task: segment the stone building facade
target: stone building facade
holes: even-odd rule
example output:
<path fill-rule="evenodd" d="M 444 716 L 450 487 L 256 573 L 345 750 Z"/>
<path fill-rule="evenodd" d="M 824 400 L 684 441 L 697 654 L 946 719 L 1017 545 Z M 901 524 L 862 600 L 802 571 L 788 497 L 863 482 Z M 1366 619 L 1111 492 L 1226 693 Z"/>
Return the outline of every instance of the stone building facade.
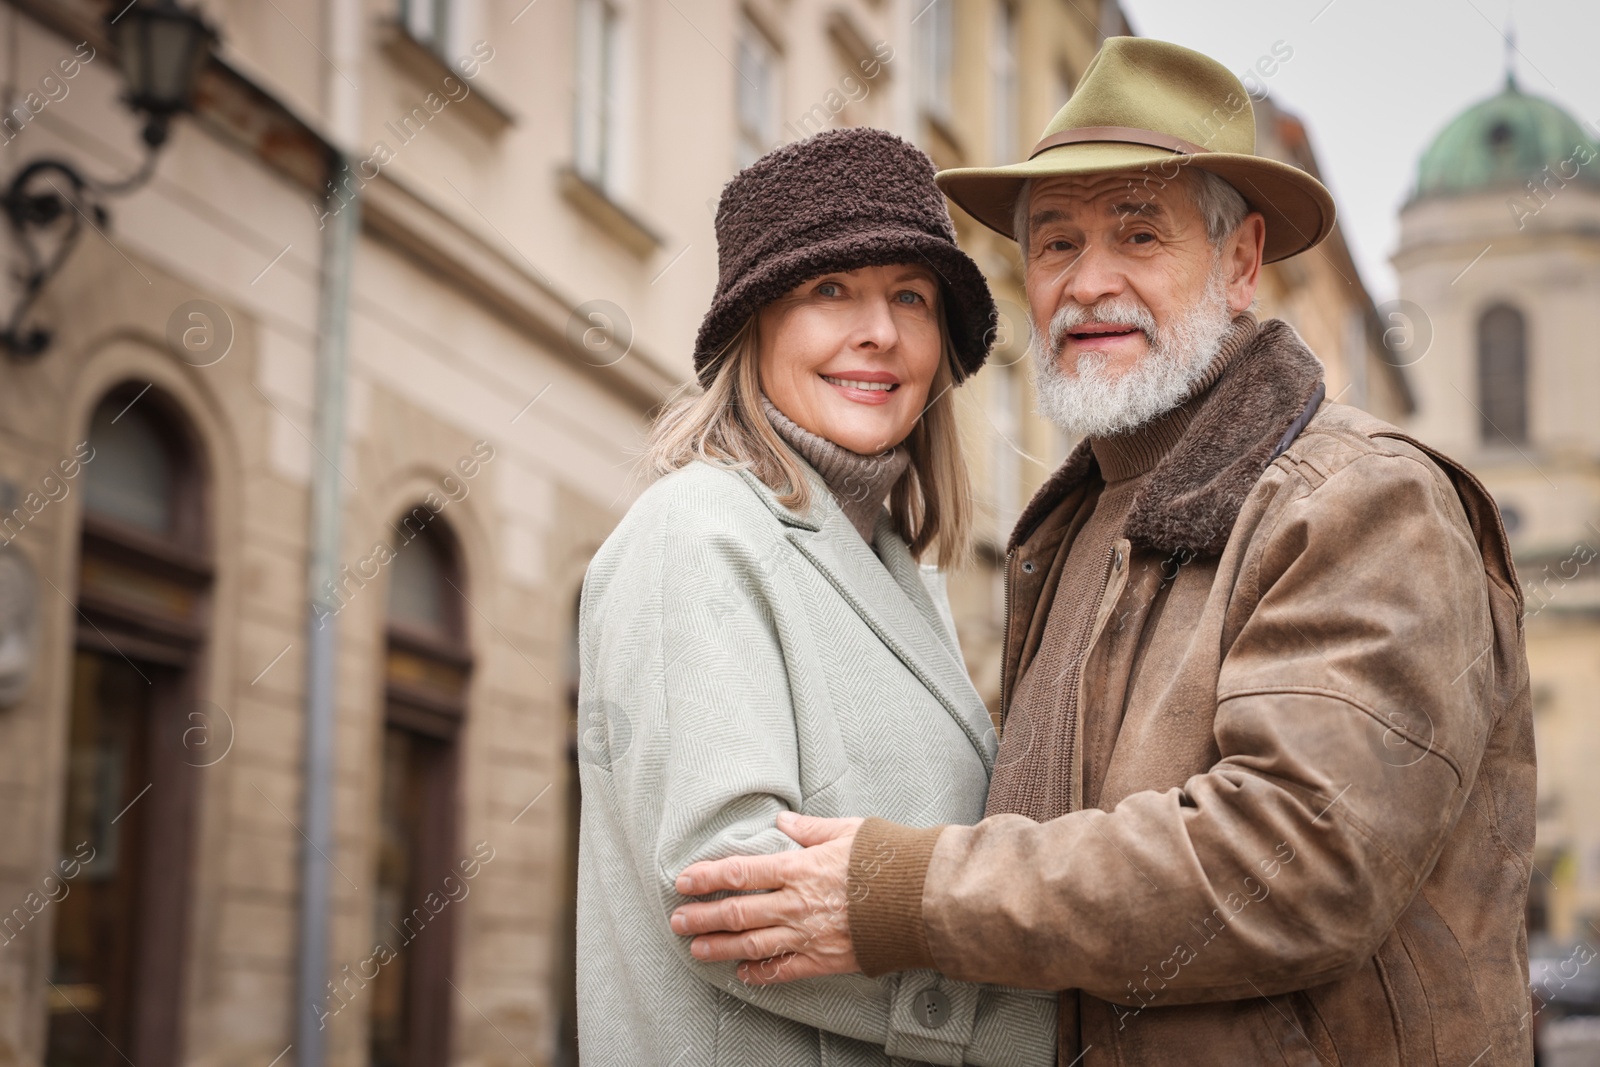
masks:
<path fill-rule="evenodd" d="M 1127 31 L 1115 6 L 1035 0 L 752 0 L 737 5 L 590 0 L 278 0 L 268 4 L 205 3 L 221 43 L 147 182 L 125 196 L 72 197 L 88 226 L 27 319 L 54 335 L 43 354 L 0 362 L 0 796 L 11 816 L 0 839 L 0 1064 L 262 1067 L 301 1062 L 308 1018 L 331 1065 L 387 1067 L 572 1063 L 572 841 L 585 728 L 575 705 L 575 606 L 587 561 L 643 485 L 636 462 L 650 413 L 689 378 L 691 341 L 716 279 L 712 215 L 722 182 L 768 147 L 844 122 L 882 125 L 917 140 L 944 166 L 1022 153 L 1080 75 L 1102 34 Z M 102 180 L 136 172 L 143 154 L 104 24 L 127 0 L 9 0 L 0 6 L 0 177 L 48 156 Z M 994 689 L 995 551 L 1012 517 L 1070 444 L 1031 415 L 1014 250 L 959 218 L 962 236 L 994 281 L 1010 330 L 994 363 L 962 396 L 963 419 L 987 513 L 985 563 L 956 581 L 963 637 L 979 685 Z M 1333 383 L 1363 382 L 1375 406 L 1404 395 L 1373 363 L 1371 306 L 1337 240 L 1300 272 L 1274 271 L 1263 302 L 1290 315 L 1329 364 Z M 298 979 L 307 857 L 326 868 L 325 984 L 313 989 Z M 332 698 L 331 766 L 307 763 L 309 709 L 324 691 Z M 322 850 L 306 809 L 316 781 L 329 783 L 331 836 Z M 1272 127 L 1288 159 L 1312 165 L 1291 120 Z M 330 515 L 338 520 L 325 586 L 311 580 Z M 316 647 L 333 651 L 328 688 L 316 677 Z M 348 271 L 331 235 L 351 226 Z"/>

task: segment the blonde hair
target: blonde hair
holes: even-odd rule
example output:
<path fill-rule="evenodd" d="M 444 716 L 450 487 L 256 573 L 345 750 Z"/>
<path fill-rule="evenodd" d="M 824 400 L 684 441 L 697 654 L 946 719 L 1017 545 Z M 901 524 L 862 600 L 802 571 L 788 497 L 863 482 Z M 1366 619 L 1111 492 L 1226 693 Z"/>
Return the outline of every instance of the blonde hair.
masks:
<path fill-rule="evenodd" d="M 714 377 L 702 390 L 691 386 L 664 407 L 653 424 L 645 457 L 646 467 L 656 476 L 672 472 L 698 459 L 722 467 L 747 469 L 777 494 L 781 505 L 802 512 L 811 507 L 811 487 L 796 456 L 771 425 L 762 408 L 756 316 L 752 316 L 716 356 Z M 932 548 L 937 566 L 948 571 L 965 562 L 971 552 L 972 510 L 969 476 L 960 441 L 953 397 L 955 354 L 944 316 L 940 314 L 941 360 L 931 387 L 932 397 L 903 443 L 911 459 L 906 470 L 889 490 L 889 508 L 896 530 L 919 561 Z"/>

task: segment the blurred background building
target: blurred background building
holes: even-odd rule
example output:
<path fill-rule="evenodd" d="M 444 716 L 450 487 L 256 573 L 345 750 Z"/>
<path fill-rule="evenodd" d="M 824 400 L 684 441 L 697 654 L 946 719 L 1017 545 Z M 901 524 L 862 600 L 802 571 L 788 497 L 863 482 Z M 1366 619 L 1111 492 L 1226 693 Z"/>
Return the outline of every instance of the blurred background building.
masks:
<path fill-rule="evenodd" d="M 1104 35 L 1130 31 L 1115 4 L 1080 0 L 311 0 L 203 3 L 217 43 L 199 57 L 192 105 L 153 150 L 140 131 L 188 69 L 168 7 L 146 0 L 8 0 L 0 6 L 0 179 L 10 184 L 8 347 L 0 367 L 0 793 L 10 817 L 0 838 L 0 1064 L 411 1067 L 573 1064 L 572 911 L 576 765 L 588 728 L 575 709 L 574 617 L 585 564 L 642 486 L 635 462 L 651 412 L 690 376 L 691 341 L 715 282 L 714 207 L 726 178 L 770 147 L 838 124 L 877 124 L 911 137 L 943 167 L 1020 158 L 1065 99 Z M 984 510 L 981 561 L 952 584 L 970 669 L 988 698 L 998 690 L 999 554 L 1012 520 L 1072 443 L 1033 415 L 1024 357 L 1028 336 L 1014 247 L 956 213 L 962 240 L 989 274 L 1005 315 L 997 356 L 961 395 L 962 418 Z M 1261 313 L 1288 318 L 1328 365 L 1329 393 L 1398 420 L 1413 406 L 1378 316 L 1338 233 L 1315 252 L 1265 271 Z M 1255 101 L 1262 149 L 1314 172 L 1306 129 L 1264 97 Z M 1546 394 L 1582 440 L 1577 398 L 1552 382 Z M 1576 193 L 1544 217 L 1577 219 Z M 1265 86 L 1273 55 L 1250 76 Z"/>
<path fill-rule="evenodd" d="M 1398 357 L 1416 390 L 1418 409 L 1412 425 L 1417 435 L 1468 464 L 1497 498 L 1526 598 L 1526 636 L 1533 682 L 1539 769 L 1538 849 L 1530 899 L 1530 935 L 1564 943 L 1600 936 L 1600 733 L 1593 727 L 1600 682 L 1600 431 L 1600 366 L 1594 358 L 1600 316 L 1600 144 L 1592 127 L 1585 127 L 1554 103 L 1524 92 L 1509 74 L 1502 91 L 1467 108 L 1441 131 L 1417 164 L 1415 188 L 1401 215 L 1401 242 L 1394 259 L 1403 297 L 1389 325 L 1405 338 Z"/>

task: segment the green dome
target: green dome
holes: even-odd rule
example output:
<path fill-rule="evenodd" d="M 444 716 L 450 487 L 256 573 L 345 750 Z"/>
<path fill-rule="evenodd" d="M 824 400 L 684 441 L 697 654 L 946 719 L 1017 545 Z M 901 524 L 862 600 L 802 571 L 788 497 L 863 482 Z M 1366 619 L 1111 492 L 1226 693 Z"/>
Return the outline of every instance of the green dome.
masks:
<path fill-rule="evenodd" d="M 1589 156 L 1590 151 L 1600 155 L 1600 147 L 1566 111 L 1550 101 L 1523 93 L 1509 76 L 1504 91 L 1471 107 L 1455 118 L 1434 140 L 1420 160 L 1416 187 L 1411 199 L 1466 193 L 1498 187 L 1522 187 L 1546 166 L 1558 177 L 1600 188 L 1600 159 Z"/>

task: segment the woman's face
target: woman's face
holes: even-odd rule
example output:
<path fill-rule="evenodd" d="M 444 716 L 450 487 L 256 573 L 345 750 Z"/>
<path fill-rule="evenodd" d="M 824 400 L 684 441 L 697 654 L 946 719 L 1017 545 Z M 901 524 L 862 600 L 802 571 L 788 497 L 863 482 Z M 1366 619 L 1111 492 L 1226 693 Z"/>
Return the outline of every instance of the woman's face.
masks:
<path fill-rule="evenodd" d="M 758 312 L 759 370 L 763 390 L 775 406 L 799 426 L 851 451 L 871 455 L 896 445 L 906 438 L 930 400 L 929 393 L 942 356 L 938 283 L 930 269 L 918 265 L 891 265 L 831 273 L 804 282 Z"/>

